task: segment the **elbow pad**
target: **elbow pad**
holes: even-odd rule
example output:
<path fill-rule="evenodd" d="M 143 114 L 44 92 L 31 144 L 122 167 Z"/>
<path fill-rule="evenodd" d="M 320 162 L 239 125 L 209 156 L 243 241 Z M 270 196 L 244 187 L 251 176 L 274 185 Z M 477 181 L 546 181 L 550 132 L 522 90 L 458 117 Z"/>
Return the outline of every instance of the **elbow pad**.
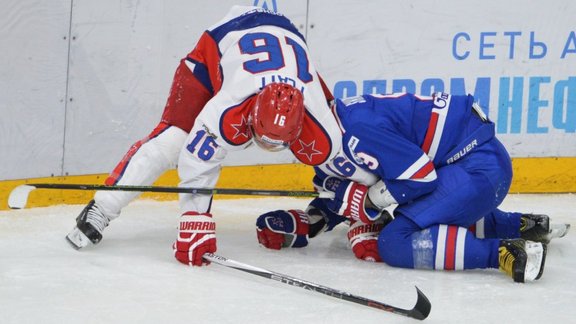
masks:
<path fill-rule="evenodd" d="M 393 204 L 397 204 L 396 200 L 387 188 L 383 180 L 379 180 L 378 182 L 373 185 L 369 188 L 367 196 L 374 206 L 382 210 L 387 207 Z"/>

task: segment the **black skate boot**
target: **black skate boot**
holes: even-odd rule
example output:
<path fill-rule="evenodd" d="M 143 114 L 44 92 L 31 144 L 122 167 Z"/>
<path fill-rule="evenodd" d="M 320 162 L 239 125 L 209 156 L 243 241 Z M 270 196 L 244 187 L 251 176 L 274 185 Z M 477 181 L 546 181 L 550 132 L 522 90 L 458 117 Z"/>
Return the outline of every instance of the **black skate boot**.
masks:
<path fill-rule="evenodd" d="M 108 226 L 110 219 L 102 213 L 93 200 L 92 199 L 82 211 L 76 219 L 77 225 L 66 237 L 69 243 L 76 249 L 80 249 L 85 247 L 89 244 L 98 244 L 102 238 L 102 233 L 105 227 Z"/>
<path fill-rule="evenodd" d="M 559 238 L 565 236 L 570 227 L 570 224 L 551 224 L 548 215 L 530 214 L 525 214 L 521 216 L 520 237 L 527 240 L 548 244 L 554 238 Z"/>
<path fill-rule="evenodd" d="M 499 254 L 499 269 L 509 275 L 516 282 L 523 282 L 537 280 L 541 277 L 543 273 L 547 249 L 545 244 L 529 241 L 522 239 L 509 239 L 500 241 Z"/>

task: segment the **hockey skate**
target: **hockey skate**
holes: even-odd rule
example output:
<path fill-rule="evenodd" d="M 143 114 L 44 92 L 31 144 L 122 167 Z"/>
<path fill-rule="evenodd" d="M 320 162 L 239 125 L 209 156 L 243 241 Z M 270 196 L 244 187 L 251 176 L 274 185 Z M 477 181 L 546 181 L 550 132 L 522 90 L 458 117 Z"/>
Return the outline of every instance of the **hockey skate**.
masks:
<path fill-rule="evenodd" d="M 523 214 L 521 218 L 520 237 L 527 240 L 548 244 L 553 238 L 560 238 L 566 235 L 570 227 L 570 224 L 558 224 L 550 223 L 549 216 L 545 215 L 531 214 Z"/>
<path fill-rule="evenodd" d="M 545 244 L 538 242 L 534 242 L 521 239 L 510 239 L 508 240 L 501 240 L 499 250 L 499 269 L 512 277 L 515 282 L 523 282 L 537 280 L 543 275 L 547 249 Z"/>
<path fill-rule="evenodd" d="M 82 211 L 76 219 L 77 225 L 66 237 L 67 241 L 76 249 L 78 250 L 87 246 L 90 244 L 98 244 L 102 238 L 102 233 L 105 227 L 108 226 L 110 219 L 105 215 L 102 212 L 95 203 L 92 199 Z"/>

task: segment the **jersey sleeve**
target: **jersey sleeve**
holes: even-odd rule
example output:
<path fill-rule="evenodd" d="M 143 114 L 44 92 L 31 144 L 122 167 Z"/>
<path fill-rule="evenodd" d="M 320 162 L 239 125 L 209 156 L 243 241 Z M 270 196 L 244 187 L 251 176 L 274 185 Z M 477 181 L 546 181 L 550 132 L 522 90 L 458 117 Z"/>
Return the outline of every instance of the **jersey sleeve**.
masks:
<path fill-rule="evenodd" d="M 352 159 L 362 167 L 376 173 L 385 183 L 389 191 L 399 204 L 405 203 L 430 192 L 436 188 L 437 182 L 436 171 L 432 162 L 426 154 L 419 147 L 403 137 L 393 127 L 384 123 L 376 123 L 377 126 L 364 124 L 353 125 L 352 131 L 348 130 L 345 135 L 345 149 Z"/>
<path fill-rule="evenodd" d="M 179 187 L 204 188 L 214 188 L 220 175 L 221 165 L 227 154 L 226 150 L 217 144 L 212 134 L 203 128 L 196 125 L 190 133 L 186 141 L 186 146 L 181 150 L 178 163 L 178 175 L 181 180 Z M 195 211 L 201 213 L 209 212 L 211 204 L 212 195 L 188 194 L 180 194 L 180 206 L 182 212 Z"/>

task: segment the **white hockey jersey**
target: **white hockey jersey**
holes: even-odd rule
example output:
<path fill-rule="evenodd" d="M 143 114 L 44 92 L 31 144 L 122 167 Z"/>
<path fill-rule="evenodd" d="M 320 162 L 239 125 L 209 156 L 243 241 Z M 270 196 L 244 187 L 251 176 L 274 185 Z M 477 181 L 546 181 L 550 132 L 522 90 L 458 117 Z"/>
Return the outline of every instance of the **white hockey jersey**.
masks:
<path fill-rule="evenodd" d="M 251 106 L 261 88 L 267 84 L 276 82 L 287 83 L 300 90 L 303 94 L 306 111 L 301 136 L 289 147 L 298 160 L 307 165 L 319 165 L 333 158 L 341 147 L 341 133 L 334 116 L 329 108 L 321 80 L 310 60 L 307 46 L 303 37 L 292 23 L 283 15 L 260 8 L 235 6 L 223 19 L 205 32 L 194 50 L 186 57 L 186 64 L 198 79 L 214 94 L 199 114 L 179 158 L 178 170 L 182 187 L 202 187 L 211 188 L 215 186 L 220 172 L 221 164 L 228 151 L 243 150 L 252 143 L 247 121 Z M 183 194 L 180 198 L 182 211 L 209 212 L 211 197 L 207 196 Z"/>

